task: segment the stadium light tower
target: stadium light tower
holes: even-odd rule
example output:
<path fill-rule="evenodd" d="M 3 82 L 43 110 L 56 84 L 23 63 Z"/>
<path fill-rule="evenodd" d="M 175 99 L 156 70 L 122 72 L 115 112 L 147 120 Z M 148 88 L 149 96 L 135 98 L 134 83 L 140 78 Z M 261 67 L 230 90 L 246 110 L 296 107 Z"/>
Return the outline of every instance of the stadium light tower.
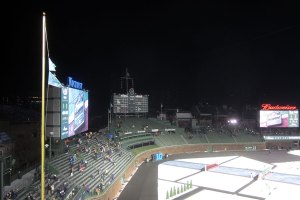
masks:
<path fill-rule="evenodd" d="M 238 119 L 232 119 L 228 120 L 228 123 L 231 125 L 236 125 L 238 123 L 237 120 Z"/>

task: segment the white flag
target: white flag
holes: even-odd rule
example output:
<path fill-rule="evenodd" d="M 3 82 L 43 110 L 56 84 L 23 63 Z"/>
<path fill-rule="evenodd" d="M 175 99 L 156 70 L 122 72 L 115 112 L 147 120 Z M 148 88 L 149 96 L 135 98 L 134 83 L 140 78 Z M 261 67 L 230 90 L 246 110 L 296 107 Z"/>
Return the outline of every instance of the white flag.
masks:
<path fill-rule="evenodd" d="M 61 88 L 62 86 L 62 85 L 55 75 L 53 74 L 51 73 L 53 72 L 49 72 L 48 80 L 48 84 L 53 86 Z"/>
<path fill-rule="evenodd" d="M 49 59 L 49 71 L 57 71 L 55 69 L 56 67 L 54 63 L 52 62 L 50 58 Z"/>

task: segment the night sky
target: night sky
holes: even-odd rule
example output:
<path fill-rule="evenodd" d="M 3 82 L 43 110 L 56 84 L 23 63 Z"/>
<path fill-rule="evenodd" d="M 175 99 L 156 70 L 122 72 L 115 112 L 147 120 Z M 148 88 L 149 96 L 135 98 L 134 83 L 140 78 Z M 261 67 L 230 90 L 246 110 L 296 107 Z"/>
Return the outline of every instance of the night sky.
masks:
<path fill-rule="evenodd" d="M 300 50 L 300 16 L 299 7 L 284 1 L 277 3 L 273 1 L 244 2 L 236 1 L 201 1 L 197 4 L 181 3 L 167 3 L 153 4 L 148 1 L 136 3 L 113 1 L 109 3 L 81 1 L 62 1 L 58 3 L 41 1 L 34 3 L 25 1 L 11 5 L 4 20 L 8 25 L 5 31 L 7 38 L 2 39 L 10 56 L 1 79 L 1 90 L 2 96 L 32 95 L 41 96 L 42 11 L 47 13 L 47 27 L 50 57 L 56 65 L 56 75 L 61 82 L 66 83 L 68 76 L 84 84 L 84 88 L 90 91 L 90 109 L 95 113 L 106 113 L 112 93 L 122 93 L 120 77 L 124 76 L 126 67 L 134 81 L 135 91 L 139 94 L 149 94 L 150 107 L 160 109 L 160 102 L 167 108 L 181 108 L 188 109 L 197 102 L 206 101 L 212 104 L 251 104 L 258 105 L 263 102 L 300 105 L 299 82 Z"/>

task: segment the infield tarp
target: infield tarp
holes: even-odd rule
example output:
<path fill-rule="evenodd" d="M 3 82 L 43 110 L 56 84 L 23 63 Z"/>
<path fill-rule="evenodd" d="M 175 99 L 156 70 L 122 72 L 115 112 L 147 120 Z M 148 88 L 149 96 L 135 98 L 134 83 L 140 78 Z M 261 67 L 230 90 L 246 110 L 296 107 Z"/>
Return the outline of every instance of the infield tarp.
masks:
<path fill-rule="evenodd" d="M 269 173 L 269 174 L 265 176 L 265 180 L 267 180 L 281 182 L 292 184 L 295 184 L 300 185 L 300 176 L 298 175 L 284 174 L 280 173 L 276 173 L 272 172 L 274 173 Z"/>
<path fill-rule="evenodd" d="M 180 167 L 194 169 L 198 170 L 202 170 L 205 166 L 204 164 L 195 163 L 180 161 L 168 161 L 162 164 L 167 165 Z"/>
<path fill-rule="evenodd" d="M 251 177 L 251 172 L 253 177 L 254 176 L 261 172 L 260 171 L 249 169 L 236 168 L 232 167 L 219 166 L 214 168 L 213 168 L 208 171 L 213 172 L 214 172 L 226 174 L 241 176 L 246 177 Z"/>

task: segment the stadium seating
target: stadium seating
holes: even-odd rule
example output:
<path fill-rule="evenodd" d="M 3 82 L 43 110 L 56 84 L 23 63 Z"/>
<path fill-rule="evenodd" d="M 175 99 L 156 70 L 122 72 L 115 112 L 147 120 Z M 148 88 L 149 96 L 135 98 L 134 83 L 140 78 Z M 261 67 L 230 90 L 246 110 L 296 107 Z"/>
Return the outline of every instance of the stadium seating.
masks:
<path fill-rule="evenodd" d="M 59 173 L 57 176 L 59 180 L 54 182 L 55 191 L 59 188 L 63 187 L 64 183 L 68 183 L 68 189 L 66 195 L 70 193 L 73 189 L 73 192 L 84 185 L 89 185 L 90 191 L 95 191 L 96 187 L 102 182 L 107 187 L 111 182 L 111 175 L 112 173 L 116 176 L 130 163 L 133 158 L 131 153 L 121 148 L 122 156 L 120 156 L 119 152 L 112 152 L 112 160 L 116 163 L 114 164 L 106 160 L 104 162 L 103 159 L 97 161 L 92 155 L 92 153 L 84 152 L 80 153 L 80 158 L 87 161 L 87 166 L 82 176 L 79 171 L 75 170 L 73 176 L 71 176 L 69 159 L 71 152 L 76 152 L 76 145 L 72 145 L 69 154 L 63 154 L 56 157 L 49 163 L 54 166 Z M 40 199 L 40 180 L 38 179 L 32 183 L 29 187 L 25 187 L 18 191 L 18 196 L 21 199 L 25 199 L 30 191 L 36 199 Z M 108 172 L 103 181 L 101 180 L 101 176 L 97 173 L 100 168 L 102 173 L 106 171 Z M 47 194 L 46 198 L 50 199 L 56 195 L 56 191 L 51 195 Z M 90 146 L 94 146 L 98 143 L 94 140 L 90 140 Z M 74 164 L 74 166 L 77 166 L 81 159 L 77 159 Z M 85 193 L 85 195 L 95 195 L 91 192 L 89 194 Z M 47 184 L 47 174 L 45 182 Z"/>
<path fill-rule="evenodd" d="M 115 142 L 119 141 L 121 145 L 117 151 L 113 151 L 111 155 L 112 162 L 102 159 L 96 159 L 91 152 L 82 151 L 74 162 L 74 166 L 78 166 L 81 160 L 87 161 L 87 166 L 82 175 L 77 169 L 71 177 L 70 164 L 70 156 L 74 154 L 78 148 L 76 142 L 70 142 L 70 147 L 69 154 L 62 154 L 54 157 L 48 165 L 55 167 L 59 181 L 54 182 L 55 190 L 63 187 L 66 182 L 68 185 L 65 198 L 68 194 L 70 199 L 79 199 L 83 197 L 96 195 L 97 188 L 101 182 L 107 188 L 113 181 L 111 177 L 113 174 L 116 178 L 133 159 L 132 148 L 139 147 L 144 145 L 155 144 L 160 147 L 191 144 L 224 143 L 237 143 L 262 141 L 260 135 L 250 134 L 247 131 L 239 130 L 233 133 L 225 128 L 211 127 L 202 128 L 192 133 L 188 133 L 182 128 L 172 125 L 169 121 L 152 118 L 129 118 L 123 119 L 119 119 L 112 122 L 113 126 L 112 130 L 118 130 L 120 135 Z M 18 192 L 20 199 L 25 199 L 29 192 L 37 199 L 39 199 L 40 193 L 40 180 L 38 179 L 29 186 L 21 188 Z M 95 140 L 91 138 L 86 146 L 93 148 L 100 144 Z M 110 141 L 102 135 L 97 134 L 98 139 L 106 143 Z M 98 173 L 100 168 L 102 175 L 106 170 L 108 173 L 104 178 Z M 48 200 L 55 196 L 56 192 L 46 196 Z M 83 139 L 83 144 L 87 144 L 87 140 Z M 90 192 L 87 192 L 87 185 Z M 47 175 L 45 181 L 47 184 Z M 105 187 L 101 192 L 105 191 Z M 121 157 L 119 152 L 122 152 Z M 167 131 L 169 130 L 176 130 L 174 131 Z"/>

